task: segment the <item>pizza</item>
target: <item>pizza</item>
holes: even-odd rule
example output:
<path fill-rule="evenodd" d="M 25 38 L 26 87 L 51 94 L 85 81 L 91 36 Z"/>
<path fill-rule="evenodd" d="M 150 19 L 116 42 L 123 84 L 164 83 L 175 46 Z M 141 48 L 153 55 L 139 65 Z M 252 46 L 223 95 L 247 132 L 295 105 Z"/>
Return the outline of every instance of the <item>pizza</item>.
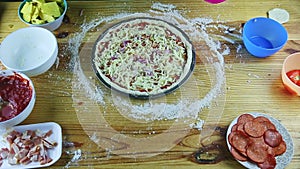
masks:
<path fill-rule="evenodd" d="M 174 90 L 184 83 L 192 73 L 195 63 L 195 54 L 191 43 L 183 31 L 172 25 L 162 20 L 151 18 L 134 18 L 117 23 L 105 31 L 100 35 L 95 44 L 93 49 L 92 60 L 93 67 L 100 80 L 106 85 L 111 88 L 131 96 L 145 98 L 165 94 Z"/>

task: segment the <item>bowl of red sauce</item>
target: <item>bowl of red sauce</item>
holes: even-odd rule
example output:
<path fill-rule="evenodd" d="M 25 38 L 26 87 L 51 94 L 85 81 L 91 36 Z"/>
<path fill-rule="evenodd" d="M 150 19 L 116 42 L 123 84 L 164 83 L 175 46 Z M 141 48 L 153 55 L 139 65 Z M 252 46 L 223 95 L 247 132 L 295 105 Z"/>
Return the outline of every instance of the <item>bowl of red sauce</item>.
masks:
<path fill-rule="evenodd" d="M 29 116 L 33 109 L 36 99 L 36 95 L 33 83 L 29 77 L 22 73 L 10 70 L 0 70 L 0 127 L 10 127 L 18 124 L 22 122 Z"/>
<path fill-rule="evenodd" d="M 285 88 L 292 94 L 300 96 L 300 52 L 298 52 L 293 54 L 292 54 L 287 57 L 286 58 L 283 63 L 282 71 L 281 75 L 282 77 L 282 81 Z"/>

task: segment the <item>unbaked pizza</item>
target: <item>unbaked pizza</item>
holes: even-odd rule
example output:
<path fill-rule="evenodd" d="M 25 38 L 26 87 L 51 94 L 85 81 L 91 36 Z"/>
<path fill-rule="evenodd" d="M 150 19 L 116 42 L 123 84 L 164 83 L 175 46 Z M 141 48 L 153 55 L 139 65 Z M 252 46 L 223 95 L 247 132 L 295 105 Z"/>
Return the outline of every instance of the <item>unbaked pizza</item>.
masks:
<path fill-rule="evenodd" d="M 103 83 L 111 88 L 135 97 L 143 98 L 147 98 L 151 96 L 156 96 L 168 93 L 176 89 L 185 82 L 192 72 L 195 64 L 195 56 L 192 45 L 183 31 L 172 25 L 162 20 L 151 18 L 136 18 L 123 21 L 118 23 L 108 29 L 98 37 L 93 49 L 92 60 L 93 67 L 98 77 Z"/>

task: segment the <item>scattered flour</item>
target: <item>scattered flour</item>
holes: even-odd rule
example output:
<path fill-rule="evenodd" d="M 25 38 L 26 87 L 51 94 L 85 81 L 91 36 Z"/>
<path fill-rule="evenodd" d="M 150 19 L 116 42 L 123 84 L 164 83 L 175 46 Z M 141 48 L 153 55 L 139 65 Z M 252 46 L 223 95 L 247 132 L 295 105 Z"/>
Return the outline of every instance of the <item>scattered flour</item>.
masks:
<path fill-rule="evenodd" d="M 73 155 L 72 160 L 71 158 L 71 162 L 70 160 L 66 165 L 66 166 L 63 167 L 66 168 L 70 168 L 70 165 L 73 163 L 77 163 L 80 159 L 82 155 L 81 149 L 79 149 L 77 150 L 72 153 Z"/>
<path fill-rule="evenodd" d="M 166 11 L 170 11 L 176 8 L 176 6 L 172 4 L 165 4 L 159 3 L 155 3 L 152 5 L 152 9 L 160 10 L 162 12 Z"/>
<path fill-rule="evenodd" d="M 221 44 L 216 38 L 217 36 L 230 43 L 236 43 L 230 38 L 224 38 L 226 36 L 209 34 L 207 28 L 220 29 L 224 32 L 226 30 L 232 31 L 236 30 L 225 25 L 221 22 L 215 23 L 213 19 L 209 18 L 195 18 L 189 19 L 183 16 L 176 8 L 176 6 L 169 4 L 154 3 L 148 13 L 123 13 L 108 17 L 103 17 L 97 18 L 89 22 L 85 23 L 81 26 L 81 32 L 77 33 L 73 38 L 69 40 L 69 47 L 72 57 L 70 64 L 73 69 L 74 75 L 72 85 L 73 91 L 85 95 L 86 99 L 90 99 L 96 103 L 105 110 L 102 112 L 95 112 L 95 116 L 103 116 L 105 113 L 106 105 L 110 104 L 114 104 L 119 108 L 117 109 L 120 113 L 125 111 L 128 118 L 141 120 L 148 122 L 167 120 L 175 120 L 187 119 L 187 126 L 201 130 L 205 121 L 199 118 L 199 113 L 205 108 L 209 108 L 209 113 L 208 118 L 213 118 L 217 124 L 222 115 L 224 106 L 226 82 L 224 56 L 230 54 L 230 48 Z M 189 99 L 182 97 L 173 103 L 162 102 L 158 103 L 146 100 L 142 103 L 137 103 L 133 104 L 128 100 L 121 97 L 115 97 L 109 92 L 100 86 L 96 85 L 91 77 L 87 76 L 81 65 L 80 58 L 80 47 L 83 40 L 91 30 L 96 30 L 104 24 L 117 20 L 134 17 L 152 17 L 168 21 L 184 31 L 189 37 L 192 42 L 204 41 L 209 50 L 208 54 L 204 56 L 196 53 L 197 58 L 204 62 L 207 68 L 207 72 L 211 82 L 211 89 L 202 97 Z M 83 108 L 78 105 L 78 99 L 75 93 L 73 99 L 77 115 L 88 112 L 88 107 Z M 101 145 L 101 135 L 96 135 L 90 133 L 92 140 Z M 116 134 L 118 139 L 125 139 L 132 140 L 121 134 Z M 135 145 L 140 144 L 141 140 L 135 142 Z M 109 153 L 114 149 L 107 148 Z M 148 132 L 150 133 L 155 135 L 155 132 Z M 207 131 L 208 134 L 214 131 Z M 104 127 L 109 127 L 107 123 Z M 229 34 L 233 37 L 237 36 Z M 177 138 L 183 138 L 181 136 Z"/>
<path fill-rule="evenodd" d="M 178 118 L 197 117 L 198 113 L 205 107 L 209 107 L 211 102 L 219 95 L 224 93 L 221 87 L 225 84 L 224 61 L 223 55 L 229 55 L 230 51 L 228 45 L 223 50 L 220 42 L 206 32 L 207 27 L 213 27 L 216 29 L 235 30 L 219 22 L 215 25 L 212 25 L 214 19 L 208 18 L 198 18 L 188 19 L 181 15 L 174 5 L 168 4 L 154 3 L 148 13 L 123 13 L 108 17 L 98 18 L 82 25 L 82 31 L 76 34 L 73 38 L 69 40 L 69 46 L 72 56 L 71 64 L 74 72 L 73 90 L 80 90 L 86 93 L 86 96 L 91 99 L 102 105 L 105 105 L 104 96 L 105 94 L 101 88 L 101 87 L 95 85 L 84 73 L 81 67 L 79 47 L 88 32 L 102 24 L 118 19 L 140 16 L 149 16 L 165 20 L 174 24 L 188 34 L 192 41 L 195 41 L 201 39 L 205 41 L 211 52 L 211 56 L 206 56 L 206 58 L 200 58 L 201 60 L 205 59 L 209 61 L 209 65 L 214 69 L 211 77 L 212 85 L 211 90 L 201 99 L 192 102 L 190 101 L 180 100 L 174 104 L 161 103 L 152 105 L 151 111 L 149 111 L 149 104 L 148 102 L 138 105 L 133 105 L 129 116 L 133 118 L 143 119 L 147 121 L 160 120 L 172 120 Z M 215 35 L 231 43 L 235 43 L 232 39 L 219 35 Z M 128 107 L 128 103 L 120 98 L 113 98 L 115 99 L 119 99 L 118 102 Z M 181 113 L 184 108 L 191 108 L 192 111 L 184 111 L 187 113 Z M 152 111 L 155 110 L 160 110 L 161 106 L 170 111 Z"/>
<path fill-rule="evenodd" d="M 202 128 L 204 124 L 204 120 L 200 119 L 198 121 L 192 124 L 190 124 L 190 128 L 201 130 L 202 130 Z"/>

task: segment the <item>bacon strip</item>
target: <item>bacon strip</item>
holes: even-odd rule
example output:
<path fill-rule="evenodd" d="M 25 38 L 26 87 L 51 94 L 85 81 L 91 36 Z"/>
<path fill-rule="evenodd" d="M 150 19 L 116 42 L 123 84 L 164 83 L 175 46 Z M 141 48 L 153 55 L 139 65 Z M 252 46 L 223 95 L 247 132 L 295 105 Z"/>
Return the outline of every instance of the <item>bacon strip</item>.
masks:
<path fill-rule="evenodd" d="M 28 164 L 32 162 L 38 162 L 42 165 L 51 162 L 52 160 L 48 153 L 48 150 L 56 147 L 57 143 L 49 140 L 49 137 L 53 134 L 52 130 L 50 130 L 45 133 L 40 133 L 40 131 L 36 131 L 28 130 L 22 133 L 14 130 L 7 135 L 6 139 L 10 145 L 10 147 L 8 148 L 4 148 L 0 149 L 0 167 L 2 164 L 4 159 L 7 159 L 9 164 L 14 165 L 20 164 L 24 165 Z"/>

